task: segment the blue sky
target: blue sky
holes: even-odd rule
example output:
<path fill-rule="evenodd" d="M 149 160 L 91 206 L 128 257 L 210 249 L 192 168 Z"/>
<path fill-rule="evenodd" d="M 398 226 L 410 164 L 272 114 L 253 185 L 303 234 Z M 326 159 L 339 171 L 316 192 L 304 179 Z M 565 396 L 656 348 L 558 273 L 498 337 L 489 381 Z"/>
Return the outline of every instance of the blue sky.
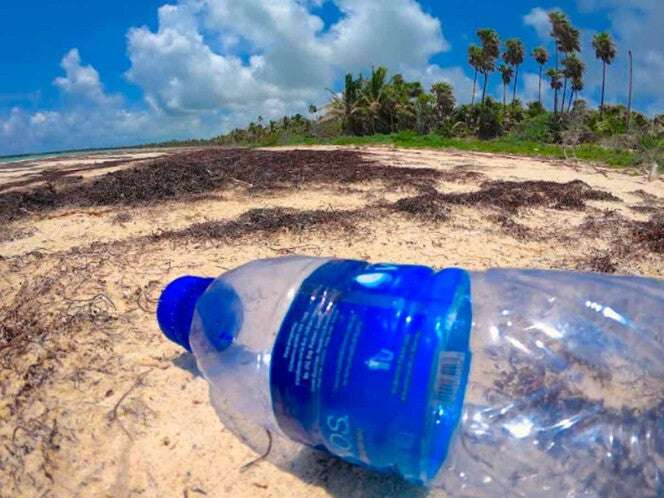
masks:
<path fill-rule="evenodd" d="M 460 102 L 469 100 L 472 73 L 466 64 L 466 49 L 478 27 L 495 27 L 503 38 L 522 37 L 529 50 L 538 45 L 551 46 L 547 36 L 546 10 L 561 7 L 582 31 L 588 72 L 584 97 L 593 104 L 599 99 L 599 69 L 589 45 L 593 32 L 608 29 L 616 36 L 621 51 L 609 74 L 608 101 L 621 102 L 625 100 L 626 48 L 635 51 L 637 88 L 636 107 L 651 114 L 664 112 L 664 3 L 660 0 L 565 0 L 545 2 L 478 0 L 448 0 L 444 2 L 403 0 L 183 0 L 170 4 L 154 0 L 101 2 L 51 1 L 1 2 L 0 16 L 4 21 L 0 41 L 0 155 L 59 149 L 124 145 L 175 138 L 209 137 L 245 124 L 260 114 L 273 119 L 285 113 L 305 112 L 309 103 L 321 104 L 330 96 L 326 88 L 337 88 L 344 71 L 365 72 L 374 64 L 382 64 L 428 84 L 440 79 L 453 83 Z M 523 68 L 519 94 L 525 100 L 536 98 L 536 65 L 529 60 Z M 496 95 L 501 91 L 497 74 L 489 90 Z"/>

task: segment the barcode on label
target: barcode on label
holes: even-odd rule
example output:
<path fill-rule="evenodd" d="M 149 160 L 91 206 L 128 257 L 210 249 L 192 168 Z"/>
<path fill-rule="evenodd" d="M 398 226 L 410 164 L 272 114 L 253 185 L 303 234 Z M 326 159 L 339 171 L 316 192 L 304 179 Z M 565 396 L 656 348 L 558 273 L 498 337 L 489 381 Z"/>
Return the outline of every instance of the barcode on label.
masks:
<path fill-rule="evenodd" d="M 456 399 L 457 395 L 463 375 L 464 367 L 467 357 L 467 353 L 450 351 L 440 352 L 435 382 L 435 391 L 438 402 L 443 403 L 451 403 Z"/>

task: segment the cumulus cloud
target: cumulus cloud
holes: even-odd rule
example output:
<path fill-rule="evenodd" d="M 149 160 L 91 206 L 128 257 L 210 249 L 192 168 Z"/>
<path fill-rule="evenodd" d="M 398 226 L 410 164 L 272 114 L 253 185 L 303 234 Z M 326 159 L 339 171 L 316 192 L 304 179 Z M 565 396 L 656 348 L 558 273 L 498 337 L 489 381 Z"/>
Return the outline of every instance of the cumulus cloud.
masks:
<path fill-rule="evenodd" d="M 53 83 L 67 100 L 67 106 L 61 110 L 44 110 L 29 112 L 19 107 L 12 108 L 6 116 L 0 116 L 0 152 L 6 154 L 24 153 L 30 151 L 65 149 L 93 146 L 98 147 L 110 147 L 163 139 L 172 136 L 184 138 L 194 135 L 202 136 L 211 135 L 210 130 L 223 120 L 215 113 L 180 116 L 172 116 L 153 109 L 133 108 L 127 104 L 121 96 L 109 95 L 104 91 L 100 76 L 93 66 L 82 64 L 79 52 L 74 48 L 63 57 L 61 65 L 66 75 L 56 78 Z"/>
<path fill-rule="evenodd" d="M 404 77 L 414 80 L 421 81 L 425 89 L 429 89 L 433 83 L 440 82 L 446 82 L 452 85 L 457 102 L 462 103 L 469 103 L 471 99 L 473 79 L 467 76 L 463 69 L 459 67 L 442 68 L 436 65 L 429 65 L 424 69 L 415 69 L 404 72 Z"/>
<path fill-rule="evenodd" d="M 380 64 L 400 70 L 425 66 L 432 55 L 450 49 L 448 42 L 443 36 L 440 21 L 424 12 L 419 4 L 412 0 L 395 0 L 388 2 L 381 0 L 368 0 L 364 2 L 345 0 L 337 0 L 337 5 L 346 16 L 332 27 L 330 35 L 333 39 L 332 48 L 339 58 L 338 62 L 346 67 L 359 70 L 370 64 Z"/>
<path fill-rule="evenodd" d="M 54 80 L 53 84 L 61 90 L 66 95 L 73 97 L 75 102 L 80 103 L 91 103 L 104 105 L 121 102 L 121 98 L 116 96 L 110 96 L 105 93 L 98 73 L 95 68 L 89 65 L 85 66 L 81 64 L 81 58 L 78 49 L 74 48 L 65 55 L 61 61 L 61 67 L 65 72 L 65 76 L 59 77 Z"/>
<path fill-rule="evenodd" d="M 423 12 L 420 5 L 412 0 L 397 0 L 387 3 L 377 0 L 358 2 L 336 0 L 343 17 L 326 31 L 323 20 L 309 11 L 305 3 L 295 0 L 268 2 L 257 0 L 183 0 L 177 5 L 166 5 L 159 9 L 159 27 L 155 33 L 144 27 L 130 30 L 128 37 L 128 50 L 132 66 L 128 73 L 129 79 L 143 88 L 151 105 L 169 112 L 193 112 L 223 107 L 254 106 L 267 101 L 300 110 L 305 102 L 323 98 L 325 89 L 341 71 L 359 71 L 381 64 L 403 71 L 426 67 L 431 56 L 450 47 L 442 34 L 440 21 Z M 244 51 L 242 58 L 236 51 Z"/>
<path fill-rule="evenodd" d="M 260 57 L 252 57 L 249 64 L 244 65 L 240 58 L 231 55 L 225 56 L 215 53 L 204 41 L 192 8 L 188 5 L 179 6 L 165 5 L 159 9 L 159 29 L 155 34 L 145 27 L 130 30 L 128 34 L 128 47 L 131 67 L 127 74 L 128 78 L 143 89 L 152 108 L 174 113 L 185 113 L 216 109 L 223 106 L 241 102 L 250 102 L 255 99 L 267 98 L 272 91 L 269 84 L 262 84 L 255 74 L 261 70 L 262 62 Z"/>
<path fill-rule="evenodd" d="M 443 34 L 440 20 L 426 13 L 416 0 L 363 0 L 333 0 L 342 16 L 330 27 L 311 10 L 324 4 L 323 0 L 180 0 L 158 8 L 158 28 L 136 27 L 127 32 L 127 51 L 130 63 L 126 78 L 144 92 L 144 104 L 130 108 L 122 96 L 107 94 L 97 69 L 83 63 L 77 49 L 71 49 L 60 62 L 64 73 L 53 82 L 68 103 L 64 108 L 30 113 L 18 107 L 0 119 L 0 150 L 5 153 L 41 149 L 83 146 L 108 146 L 145 141 L 213 135 L 243 125 L 260 114 L 271 120 L 295 112 L 305 113 L 309 103 L 321 103 L 329 98 L 327 90 L 347 71 L 366 71 L 373 65 L 385 65 L 412 78 L 422 78 L 427 85 L 436 80 L 449 81 L 456 87 L 460 101 L 469 100 L 471 83 L 461 68 L 442 68 L 430 64 L 431 56 L 451 48 Z"/>
<path fill-rule="evenodd" d="M 534 28 L 541 39 L 549 39 L 551 29 L 548 14 L 552 10 L 557 10 L 555 9 L 550 9 L 546 10 L 541 7 L 535 7 L 527 14 L 523 18 L 524 25 Z"/>

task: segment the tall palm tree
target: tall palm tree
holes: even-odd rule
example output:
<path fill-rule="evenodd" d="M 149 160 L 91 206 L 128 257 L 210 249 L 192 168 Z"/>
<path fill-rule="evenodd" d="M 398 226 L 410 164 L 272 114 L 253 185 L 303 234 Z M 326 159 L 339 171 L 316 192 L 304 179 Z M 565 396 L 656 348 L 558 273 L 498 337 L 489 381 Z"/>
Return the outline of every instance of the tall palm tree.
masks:
<path fill-rule="evenodd" d="M 612 63 L 616 55 L 616 45 L 608 32 L 600 32 L 593 37 L 593 47 L 595 51 L 596 58 L 602 60 L 603 66 L 603 73 L 600 108 L 600 116 L 603 116 L 604 112 L 605 90 L 607 66 Z"/>
<path fill-rule="evenodd" d="M 631 120 L 632 108 L 633 86 L 633 54 L 631 48 L 628 52 L 629 67 L 628 90 L 628 105 L 626 121 L 626 125 L 629 130 Z"/>
<path fill-rule="evenodd" d="M 495 30 L 488 28 L 484 28 L 477 31 L 477 35 L 481 42 L 482 48 L 482 56 L 480 70 L 484 77 L 482 100 L 482 104 L 484 104 L 486 99 L 486 93 L 489 74 L 495 70 L 495 65 L 500 53 L 500 42 L 498 34 Z"/>
<path fill-rule="evenodd" d="M 582 76 L 577 77 L 573 77 L 571 80 L 571 88 L 572 92 L 570 96 L 570 99 L 568 107 L 568 113 L 569 113 L 580 92 L 584 89 L 584 84 Z"/>
<path fill-rule="evenodd" d="M 572 106 L 574 95 L 583 89 L 583 75 L 585 71 L 585 65 L 575 54 L 571 54 L 564 59 L 563 64 L 564 68 L 563 73 L 565 77 L 571 82 L 571 91 L 567 111 L 569 112 Z M 562 107 L 563 111 L 564 107 Z"/>
<path fill-rule="evenodd" d="M 516 102 L 516 94 L 519 71 L 519 67 L 524 61 L 525 52 L 523 42 L 517 38 L 507 39 L 505 43 L 507 49 L 503 55 L 505 62 L 514 68 L 514 86 L 512 103 Z"/>
<path fill-rule="evenodd" d="M 499 72 L 501 73 L 503 85 L 503 106 L 506 106 L 506 100 L 507 88 L 510 83 L 514 73 L 512 67 L 505 64 L 502 64 L 499 68 Z"/>
<path fill-rule="evenodd" d="M 474 69 L 474 75 L 472 96 L 471 105 L 474 105 L 476 93 L 476 88 L 478 73 L 481 67 L 482 63 L 483 53 L 482 48 L 474 44 L 468 47 L 468 62 L 470 66 Z"/>
<path fill-rule="evenodd" d="M 555 67 L 556 71 L 558 68 L 559 56 L 559 52 L 561 49 L 562 32 L 569 23 L 567 16 L 563 11 L 550 11 L 548 16 L 552 29 L 550 35 L 554 40 L 556 48 Z"/>
<path fill-rule="evenodd" d="M 538 64 L 539 66 L 539 86 L 538 101 L 541 106 L 542 100 L 542 86 L 543 70 L 544 66 L 548 61 L 548 54 L 547 50 L 543 47 L 538 47 L 533 50 L 533 56 Z"/>
<path fill-rule="evenodd" d="M 568 17 L 564 12 L 559 10 L 549 12 L 548 17 L 552 28 L 550 34 L 554 41 L 555 47 L 555 67 L 556 73 L 559 69 L 559 56 L 562 46 L 563 33 L 570 24 Z M 554 89 L 554 102 L 558 102 L 558 95 L 559 89 Z M 557 112 L 556 108 L 553 112 Z"/>
<path fill-rule="evenodd" d="M 585 64 L 579 59 L 575 53 L 570 53 L 562 62 L 563 68 L 562 72 L 566 83 L 568 81 L 581 79 L 585 70 Z M 563 100 L 560 111 L 565 112 L 565 92 L 563 92 Z M 573 95 L 571 92 L 568 108 L 570 108 Z"/>
<path fill-rule="evenodd" d="M 569 21 L 563 25 L 560 38 L 560 46 L 562 51 L 565 55 L 567 57 L 580 51 L 580 32 Z M 567 85 L 569 78 L 566 74 L 564 78 L 562 105 L 561 109 L 564 110 L 567 90 Z"/>
<path fill-rule="evenodd" d="M 550 85 L 554 92 L 554 113 L 558 113 L 558 91 L 562 88 L 561 75 L 560 71 L 554 68 L 552 68 L 547 71 L 547 75 L 550 79 Z"/>

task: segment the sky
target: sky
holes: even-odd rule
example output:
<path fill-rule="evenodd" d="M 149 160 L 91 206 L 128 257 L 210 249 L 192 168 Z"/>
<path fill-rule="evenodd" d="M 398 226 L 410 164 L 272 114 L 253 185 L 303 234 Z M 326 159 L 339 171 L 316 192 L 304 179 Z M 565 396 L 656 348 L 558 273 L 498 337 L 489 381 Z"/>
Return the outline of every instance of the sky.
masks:
<path fill-rule="evenodd" d="M 2 1 L 0 16 L 4 21 L 0 39 L 0 156 L 79 148 L 110 147 L 174 139 L 209 138 L 247 124 L 261 115 L 267 120 L 298 112 L 306 115 L 309 104 L 323 105 L 334 91 L 339 91 L 345 72 L 366 73 L 376 64 L 428 85 L 438 80 L 452 83 L 459 102 L 469 102 L 473 75 L 466 62 L 466 51 L 479 27 L 493 27 L 502 38 L 519 37 L 525 42 L 528 55 L 536 45 L 552 49 L 546 12 L 562 8 L 582 33 L 582 56 L 588 66 L 583 97 L 594 106 L 598 103 L 602 69 L 591 47 L 592 34 L 606 29 L 618 40 L 618 55 L 608 72 L 607 102 L 625 103 L 627 88 L 627 49 L 634 51 L 635 108 L 650 115 L 664 113 L 664 0 L 576 0 L 499 2 L 495 0 L 182 0 L 172 3 L 150 0 L 87 0 Z M 518 93 L 524 102 L 537 99 L 537 64 L 529 57 L 521 70 Z M 489 91 L 499 98 L 501 89 L 499 74 L 491 76 Z M 546 84 L 544 97 L 550 106 L 552 97 Z"/>

